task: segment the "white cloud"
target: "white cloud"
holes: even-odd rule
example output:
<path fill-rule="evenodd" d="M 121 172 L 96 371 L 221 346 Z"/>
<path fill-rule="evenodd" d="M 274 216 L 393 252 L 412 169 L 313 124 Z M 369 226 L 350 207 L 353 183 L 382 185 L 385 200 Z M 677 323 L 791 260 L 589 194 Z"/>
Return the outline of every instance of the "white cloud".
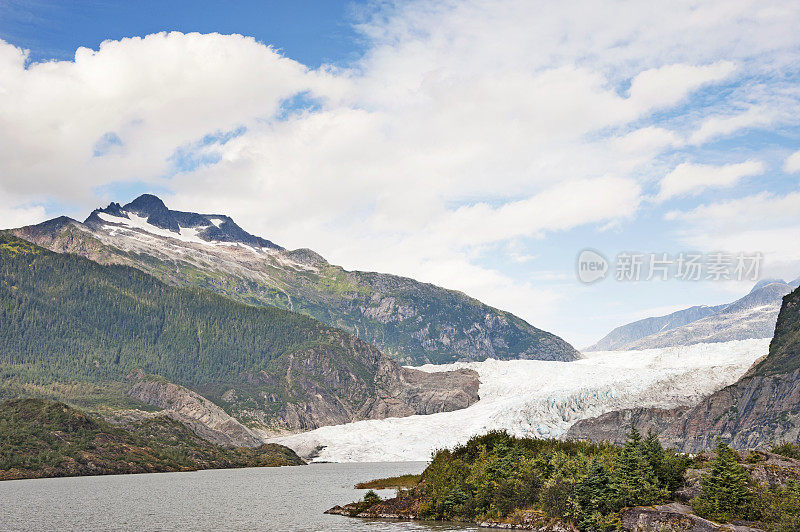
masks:
<path fill-rule="evenodd" d="M 657 109 L 674 105 L 684 99 L 689 92 L 709 83 L 722 80 L 729 76 L 735 69 L 735 65 L 729 61 L 719 61 L 710 65 L 698 66 L 683 64 L 672 64 L 642 72 L 632 79 L 630 90 L 630 98 L 636 107 L 643 109 Z"/>
<path fill-rule="evenodd" d="M 15 228 L 38 223 L 46 220 L 46 214 L 45 210 L 42 206 L 18 207 L 9 207 L 4 205 L 0 205 L 0 229 L 6 229 Z"/>
<path fill-rule="evenodd" d="M 661 202 L 677 196 L 695 194 L 710 188 L 727 188 L 736 185 L 742 178 L 757 175 L 764 172 L 764 165 L 759 161 L 747 161 L 742 163 L 719 166 L 687 163 L 681 163 L 661 180 L 659 192 L 657 198 Z"/>
<path fill-rule="evenodd" d="M 743 112 L 737 114 L 718 116 L 713 116 L 706 119 L 694 133 L 690 137 L 689 142 L 696 145 L 701 144 L 716 137 L 728 135 L 747 128 L 770 125 L 776 118 L 776 113 L 762 106 L 753 106 Z"/>
<path fill-rule="evenodd" d="M 234 128 L 275 114 L 282 100 L 325 80 L 325 74 L 309 73 L 304 66 L 286 58 L 253 39 L 236 35 L 162 33 L 142 37 L 103 42 L 97 52 L 84 48 L 77 49 L 74 60 L 25 65 L 26 53 L 0 41 L 0 122 L 0 174 L 6 187 L 19 193 L 50 194 L 65 198 L 87 198 L 92 187 L 114 181 L 157 179 L 170 171 L 170 157 L 177 147 L 202 139 L 205 135 Z M 110 135 L 119 140 L 115 150 L 95 158 L 95 146 Z"/>
<path fill-rule="evenodd" d="M 548 231 L 562 231 L 590 223 L 600 223 L 632 216 L 639 202 L 640 190 L 636 181 L 618 178 L 599 178 L 565 182 L 526 199 L 507 203 L 496 208 L 484 203 L 461 207 L 434 224 L 431 231 L 447 242 L 466 244 L 479 244 L 500 241 L 515 237 L 540 235 Z"/>
<path fill-rule="evenodd" d="M 609 2 L 551 3 L 525 0 L 467 1 L 377 3 L 359 27 L 368 51 L 356 64 L 312 70 L 247 37 L 169 33 L 103 43 L 98 51 L 78 49 L 75 59 L 25 66 L 25 53 L 0 41 L 0 182 L 5 189 L 21 198 L 15 205 L 33 205 L 49 200 L 94 207 L 98 188 L 120 181 L 142 181 L 174 192 L 168 203 L 178 208 L 231 213 L 244 227 L 290 247 L 308 246 L 346 267 L 391 271 L 456 288 L 532 319 L 553 320 L 560 295 L 533 285 L 505 270 L 479 265 L 474 249 L 493 244 L 509 261 L 535 254 L 502 244 L 583 228 L 595 230 L 634 218 L 643 188 L 668 162 L 659 158 L 684 146 L 683 138 L 712 138 L 755 123 L 726 113 L 731 102 L 715 103 L 697 95 L 720 83 L 741 84 L 744 77 L 767 80 L 757 86 L 745 83 L 736 95 L 736 108 L 770 109 L 778 93 L 791 100 L 793 83 L 774 75 L 797 67 L 800 45 L 800 10 L 784 3 L 729 0 L 697 4 Z M 317 104 L 308 110 L 282 110 L 283 102 L 300 94 Z M 728 186 L 742 177 L 714 173 L 701 186 Z M 203 138 L 242 127 L 247 130 L 224 143 Z M 175 167 L 174 153 L 208 164 Z M 678 177 L 670 195 L 697 190 Z"/>
<path fill-rule="evenodd" d="M 800 150 L 789 155 L 785 161 L 783 168 L 785 172 L 790 173 L 795 173 L 800 172 Z"/>
<path fill-rule="evenodd" d="M 667 214 L 668 219 L 689 222 L 693 224 L 715 224 L 721 229 L 730 229 L 739 230 L 752 227 L 761 226 L 772 227 L 787 224 L 797 220 L 797 214 L 800 210 L 800 191 L 781 195 L 765 192 L 723 202 L 702 205 L 687 211 L 672 211 Z"/>
<path fill-rule="evenodd" d="M 800 190 L 785 194 L 772 194 L 765 192 L 728 201 L 703 205 L 687 211 L 673 211 L 667 214 L 668 219 L 680 222 L 683 228 L 678 234 L 679 239 L 692 249 L 719 250 L 730 252 L 760 252 L 764 254 L 765 275 L 793 279 L 800 275 L 800 249 L 795 244 L 800 236 L 800 220 L 797 215 L 800 210 Z"/>
<path fill-rule="evenodd" d="M 8 193 L 0 186 L 0 230 L 20 227 L 41 222 L 47 219 L 45 208 L 40 205 L 31 204 L 19 197 Z"/>

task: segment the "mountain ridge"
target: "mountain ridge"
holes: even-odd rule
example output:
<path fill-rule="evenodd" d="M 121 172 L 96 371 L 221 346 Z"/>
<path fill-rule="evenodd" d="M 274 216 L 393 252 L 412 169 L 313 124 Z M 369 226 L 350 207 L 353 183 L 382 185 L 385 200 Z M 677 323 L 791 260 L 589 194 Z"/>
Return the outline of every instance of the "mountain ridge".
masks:
<path fill-rule="evenodd" d="M 594 418 L 577 422 L 566 434 L 566 438 L 620 441 L 633 425 L 638 429 L 654 429 L 663 443 L 685 452 L 697 452 L 713 447 L 718 438 L 736 448 L 742 449 L 763 447 L 769 444 L 783 441 L 800 442 L 800 288 L 795 288 L 792 292 L 784 296 L 769 349 L 769 353 L 753 365 L 744 376 L 735 383 L 712 394 L 690 409 L 633 409 L 610 412 Z"/>
<path fill-rule="evenodd" d="M 511 313 L 493 308 L 460 292 L 390 274 L 346 270 L 330 263 L 310 249 L 287 250 L 278 245 L 245 232 L 228 217 L 216 227 L 215 219 L 222 220 L 224 215 L 203 215 L 169 210 L 157 196 L 145 195 L 125 205 L 113 203 L 104 209 L 96 209 L 83 223 L 62 216 L 36 225 L 11 230 L 13 234 L 56 252 L 77 254 L 103 264 L 123 264 L 142 270 L 169 284 L 200 287 L 252 305 L 277 307 L 307 315 L 331 326 L 343 329 L 375 345 L 388 355 L 402 363 L 412 365 L 474 360 L 521 358 L 570 361 L 581 358 L 580 353 L 560 337 L 537 328 Z M 228 231 L 222 240 L 216 238 L 217 231 Z"/>
<path fill-rule="evenodd" d="M 103 226 L 107 224 L 126 225 L 125 220 L 133 222 L 131 215 L 138 216 L 148 224 L 181 236 L 182 229 L 202 229 L 197 231 L 197 237 L 208 242 L 226 242 L 239 243 L 257 247 L 284 250 L 284 248 L 268 240 L 253 235 L 243 230 L 228 215 L 214 214 L 202 214 L 168 209 L 161 199 L 151 194 L 144 194 L 123 206 L 113 201 L 105 209 L 95 209 L 83 223 L 91 227 Z"/>
<path fill-rule="evenodd" d="M 782 297 L 792 291 L 792 284 L 779 280 L 761 280 L 744 296 L 730 303 L 716 306 L 694 306 L 663 316 L 647 318 L 618 327 L 586 350 L 590 351 L 613 350 L 637 350 L 709 342 L 721 342 L 754 338 L 771 338 L 780 308 Z"/>
<path fill-rule="evenodd" d="M 259 307 L 243 304 L 201 289 L 172 287 L 137 269 L 116 265 L 102 265 L 74 254 L 58 254 L 8 234 L 0 233 L 0 369 L 5 377 L 0 383 L 0 396 L 19 396 L 15 383 L 26 395 L 48 384 L 57 391 L 80 385 L 101 390 L 90 399 L 103 405 L 124 399 L 120 394 L 146 379 L 154 385 L 139 385 L 136 400 L 170 410 L 188 420 L 216 420 L 215 425 L 234 435 L 246 436 L 243 428 L 218 413 L 209 399 L 249 427 L 256 426 L 263 430 L 302 430 L 363 419 L 431 413 L 464 407 L 478 400 L 478 381 L 476 373 L 464 370 L 438 377 L 400 366 L 380 353 L 377 348 L 339 329 L 332 328 L 306 316 L 273 307 Z M 168 388 L 171 382 L 186 389 Z"/>

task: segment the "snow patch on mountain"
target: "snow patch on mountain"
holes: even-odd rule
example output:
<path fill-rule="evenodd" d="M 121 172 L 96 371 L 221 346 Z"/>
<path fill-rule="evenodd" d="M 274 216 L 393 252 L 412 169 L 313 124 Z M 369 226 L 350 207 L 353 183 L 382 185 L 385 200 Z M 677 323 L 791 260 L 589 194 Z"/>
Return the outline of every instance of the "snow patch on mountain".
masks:
<path fill-rule="evenodd" d="M 146 217 L 139 216 L 133 213 L 127 213 L 128 217 L 114 216 L 100 211 L 97 216 L 104 221 L 113 224 L 117 224 L 114 226 L 103 226 L 112 230 L 121 226 L 131 229 L 143 231 L 158 236 L 166 238 L 174 238 L 178 240 L 200 244 L 214 244 L 211 242 L 205 241 L 198 236 L 199 231 L 196 227 L 188 228 L 181 227 L 179 232 L 175 232 L 160 228 L 149 223 Z"/>
<path fill-rule="evenodd" d="M 481 381 L 479 401 L 466 409 L 430 415 L 363 421 L 330 427 L 270 440 L 289 446 L 304 457 L 313 456 L 315 461 L 354 462 L 427 460 L 435 449 L 463 443 L 470 437 L 494 429 L 505 429 L 516 435 L 538 437 L 560 437 L 574 422 L 614 410 L 638 406 L 666 408 L 696 404 L 704 397 L 738 380 L 754 362 L 768 353 L 769 339 L 752 339 L 740 341 L 683 346 L 628 352 L 615 351 L 586 353 L 587 358 L 572 362 L 559 362 L 528 360 L 499 361 L 491 359 L 481 362 L 421 366 L 417 369 L 431 372 L 467 368 L 477 371 Z"/>

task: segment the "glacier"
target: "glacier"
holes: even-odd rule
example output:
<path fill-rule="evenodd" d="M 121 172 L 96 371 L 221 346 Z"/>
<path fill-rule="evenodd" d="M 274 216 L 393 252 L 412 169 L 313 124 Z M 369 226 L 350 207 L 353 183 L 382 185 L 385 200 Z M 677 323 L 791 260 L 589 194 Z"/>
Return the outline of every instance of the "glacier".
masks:
<path fill-rule="evenodd" d="M 434 450 L 462 443 L 472 436 L 494 429 L 505 429 L 518 436 L 559 437 L 576 421 L 597 416 L 609 411 L 637 406 L 666 408 L 696 405 L 702 398 L 738 380 L 755 361 L 767 354 L 770 339 L 743 340 L 631 351 L 600 351 L 585 353 L 585 358 L 574 362 L 560 362 L 529 360 L 500 361 L 492 359 L 476 362 L 421 366 L 416 368 L 430 372 L 467 368 L 477 371 L 480 377 L 480 400 L 470 407 L 452 412 L 377 420 L 370 420 L 320 428 L 312 431 L 268 439 L 289 447 L 305 458 L 318 462 L 427 461 Z"/>

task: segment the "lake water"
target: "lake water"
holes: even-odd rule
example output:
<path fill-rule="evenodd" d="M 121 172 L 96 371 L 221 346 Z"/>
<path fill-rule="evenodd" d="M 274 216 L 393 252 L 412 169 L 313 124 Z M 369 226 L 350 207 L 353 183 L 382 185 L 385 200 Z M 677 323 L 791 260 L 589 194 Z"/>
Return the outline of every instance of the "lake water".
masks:
<path fill-rule="evenodd" d="M 226 530 L 310 531 L 433 531 L 480 530 L 476 528 L 453 524 L 354 519 L 322 514 L 327 508 L 360 499 L 366 491 L 352 489 L 355 482 L 422 471 L 426 465 L 421 462 L 398 462 L 394 463 L 364 463 L 316 464 L 294 467 L 213 470 L 193 472 L 42 479 L 0 482 L 0 531 L 61 530 L 172 530 L 213 531 Z M 390 489 L 380 492 L 383 497 L 394 495 Z"/>

